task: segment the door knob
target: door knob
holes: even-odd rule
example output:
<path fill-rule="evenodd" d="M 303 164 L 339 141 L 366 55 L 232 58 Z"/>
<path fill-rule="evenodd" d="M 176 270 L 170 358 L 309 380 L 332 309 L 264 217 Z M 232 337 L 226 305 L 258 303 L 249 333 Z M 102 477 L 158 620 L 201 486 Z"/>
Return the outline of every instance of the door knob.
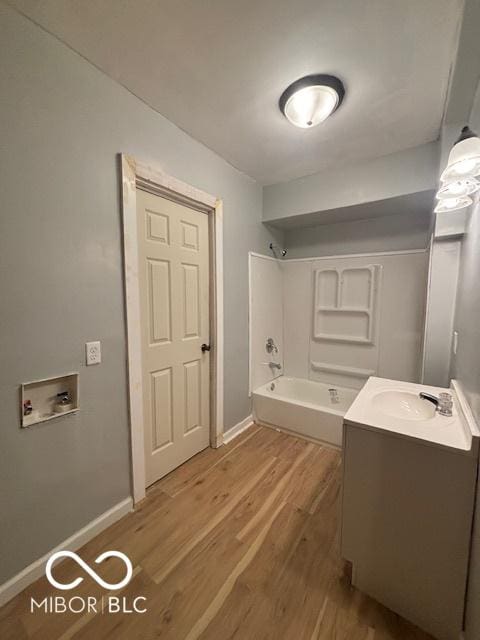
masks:
<path fill-rule="evenodd" d="M 204 343 L 204 344 L 201 345 L 201 349 L 204 354 L 206 351 L 210 351 L 211 348 L 210 345 L 208 345 Z"/>

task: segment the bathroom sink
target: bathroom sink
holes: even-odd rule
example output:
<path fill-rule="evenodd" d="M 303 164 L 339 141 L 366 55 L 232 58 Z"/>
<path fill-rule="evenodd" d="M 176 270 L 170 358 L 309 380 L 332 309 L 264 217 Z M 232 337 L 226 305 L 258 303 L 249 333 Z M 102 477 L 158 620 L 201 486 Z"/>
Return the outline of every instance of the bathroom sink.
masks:
<path fill-rule="evenodd" d="M 379 411 L 388 416 L 404 420 L 417 421 L 429 420 L 435 417 L 436 411 L 435 406 L 427 400 L 422 399 L 417 395 L 408 391 L 392 390 L 380 392 L 373 396 L 372 401 L 373 406 Z"/>
<path fill-rule="evenodd" d="M 371 376 L 364 385 L 344 416 L 344 425 L 352 426 L 419 440 L 434 446 L 475 453 L 473 446 L 473 433 L 464 416 L 463 409 L 459 410 L 458 394 L 455 385 L 450 388 L 437 387 Z M 442 415 L 431 401 L 418 397 L 422 393 L 438 398 L 442 393 L 449 393 L 453 398 L 452 416 Z"/>

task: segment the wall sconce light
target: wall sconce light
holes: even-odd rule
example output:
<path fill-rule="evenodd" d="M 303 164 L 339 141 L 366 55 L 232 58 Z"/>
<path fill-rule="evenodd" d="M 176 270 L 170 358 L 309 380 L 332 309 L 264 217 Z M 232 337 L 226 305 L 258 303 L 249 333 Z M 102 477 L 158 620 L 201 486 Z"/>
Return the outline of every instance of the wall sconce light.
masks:
<path fill-rule="evenodd" d="M 442 184 L 436 196 L 439 201 L 435 209 L 436 213 L 450 212 L 468 207 L 473 201 L 470 196 L 479 190 L 480 182 L 474 178 L 480 174 L 480 139 L 469 127 L 465 126 L 449 154 L 448 163 L 440 178 Z"/>
<path fill-rule="evenodd" d="M 437 198 L 440 199 L 458 198 L 464 196 L 468 196 L 476 192 L 480 187 L 480 182 L 474 178 L 463 178 L 465 179 L 455 180 L 440 187 L 437 194 Z"/>
<path fill-rule="evenodd" d="M 435 208 L 435 213 L 442 213 L 449 212 L 465 208 L 472 204 L 473 200 L 468 196 L 463 196 L 458 198 L 447 198 L 440 200 Z"/>

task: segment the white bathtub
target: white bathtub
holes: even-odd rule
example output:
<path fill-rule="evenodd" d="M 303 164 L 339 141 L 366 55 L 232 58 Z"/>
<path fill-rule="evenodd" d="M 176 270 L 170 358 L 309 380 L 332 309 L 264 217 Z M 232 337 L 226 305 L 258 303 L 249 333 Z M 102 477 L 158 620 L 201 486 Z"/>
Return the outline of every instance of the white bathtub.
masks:
<path fill-rule="evenodd" d="M 340 447 L 342 443 L 342 433 L 343 417 L 358 393 L 358 390 L 335 386 L 303 379 L 282 376 L 253 391 L 253 407 L 254 417 L 258 422 L 278 427 L 323 442 Z M 333 401 L 330 389 L 336 389 L 338 402 Z"/>

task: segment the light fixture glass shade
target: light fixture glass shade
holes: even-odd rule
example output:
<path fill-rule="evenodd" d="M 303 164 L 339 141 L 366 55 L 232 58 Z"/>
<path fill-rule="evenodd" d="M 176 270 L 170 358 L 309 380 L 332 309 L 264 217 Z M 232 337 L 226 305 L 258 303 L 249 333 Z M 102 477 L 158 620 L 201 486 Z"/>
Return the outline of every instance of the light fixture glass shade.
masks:
<path fill-rule="evenodd" d="M 436 197 L 440 200 L 451 198 L 456 198 L 473 194 L 480 188 L 480 182 L 474 178 L 466 178 L 447 183 L 439 189 Z"/>
<path fill-rule="evenodd" d="M 287 87 L 279 99 L 279 108 L 288 120 L 297 127 L 304 128 L 311 128 L 321 123 L 339 107 L 345 94 L 344 84 L 337 77 L 325 74 L 314 74 L 299 79 Z"/>
<path fill-rule="evenodd" d="M 309 128 L 317 125 L 324 121 L 335 109 L 338 103 L 339 96 L 332 88 L 325 86 L 310 86 L 299 90 L 288 99 L 285 106 L 285 115 L 290 122 L 298 127 L 305 128 Z"/>
<path fill-rule="evenodd" d="M 462 196 L 455 198 L 446 198 L 439 201 L 434 211 L 437 213 L 443 213 L 450 212 L 465 208 L 472 204 L 473 200 L 468 196 Z"/>
<path fill-rule="evenodd" d="M 464 178 L 473 177 L 480 175 L 480 139 L 474 135 L 455 144 L 450 152 L 447 166 L 441 176 L 441 181 L 445 183 Z"/>

